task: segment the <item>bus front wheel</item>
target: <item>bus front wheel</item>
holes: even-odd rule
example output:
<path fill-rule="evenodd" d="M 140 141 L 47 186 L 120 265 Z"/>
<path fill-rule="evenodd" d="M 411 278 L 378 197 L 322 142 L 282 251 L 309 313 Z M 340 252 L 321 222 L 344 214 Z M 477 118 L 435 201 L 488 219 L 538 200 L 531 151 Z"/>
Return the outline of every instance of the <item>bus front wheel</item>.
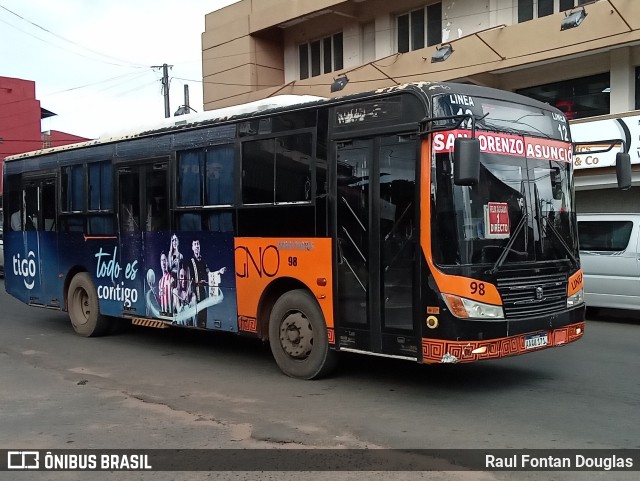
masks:
<path fill-rule="evenodd" d="M 67 297 L 69 318 L 75 331 L 80 335 L 87 337 L 99 336 L 106 334 L 110 327 L 110 319 L 106 316 L 100 314 L 97 292 L 89 274 L 84 271 L 75 275 L 72 279 L 69 288 Z"/>
<path fill-rule="evenodd" d="M 287 292 L 280 297 L 275 303 L 271 313 L 269 325 L 269 337 L 270 347 L 277 364 L 284 373 L 293 378 L 306 379 L 318 378 L 328 374 L 336 366 L 338 353 L 330 349 L 328 341 L 327 330 L 322 312 L 316 300 L 307 291 L 299 289 Z"/>

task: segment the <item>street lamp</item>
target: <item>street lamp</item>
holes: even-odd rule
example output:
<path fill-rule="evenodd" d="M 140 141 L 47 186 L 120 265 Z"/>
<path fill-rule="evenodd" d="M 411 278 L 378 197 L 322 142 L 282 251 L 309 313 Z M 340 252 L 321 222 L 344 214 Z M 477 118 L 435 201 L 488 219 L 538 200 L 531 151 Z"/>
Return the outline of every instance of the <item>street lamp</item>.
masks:
<path fill-rule="evenodd" d="M 587 15 L 584 5 L 581 9 L 572 12 L 566 15 L 565 16 L 561 23 L 561 31 L 562 31 L 580 26 L 583 21 Z"/>
<path fill-rule="evenodd" d="M 345 75 L 343 75 L 335 79 L 330 88 L 330 91 L 333 92 L 340 91 L 346 86 L 349 81 L 348 77 Z"/>
<path fill-rule="evenodd" d="M 432 63 L 445 61 L 452 54 L 454 50 L 450 44 L 443 44 L 439 47 L 436 47 L 436 52 L 432 55 L 431 60 Z"/>

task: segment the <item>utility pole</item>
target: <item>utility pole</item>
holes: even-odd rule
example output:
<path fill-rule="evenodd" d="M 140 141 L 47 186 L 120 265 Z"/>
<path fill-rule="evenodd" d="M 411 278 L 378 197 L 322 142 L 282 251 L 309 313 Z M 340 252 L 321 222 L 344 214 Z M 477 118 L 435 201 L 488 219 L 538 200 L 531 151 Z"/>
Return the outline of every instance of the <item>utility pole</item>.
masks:
<path fill-rule="evenodd" d="M 188 84 L 184 84 L 184 106 L 186 111 L 188 112 L 190 108 L 189 101 L 189 88 Z"/>
<path fill-rule="evenodd" d="M 164 100 L 165 118 L 170 118 L 169 88 L 168 69 L 174 67 L 165 63 L 161 66 L 153 66 L 150 68 L 158 68 L 156 69 L 162 68 L 163 72 L 162 83 L 162 92 L 164 96 Z"/>
<path fill-rule="evenodd" d="M 190 107 L 189 100 L 189 88 L 188 84 L 184 84 L 184 105 L 180 106 L 176 112 L 175 111 L 174 116 L 184 115 L 190 113 L 190 111 L 194 111 L 195 113 L 195 110 Z"/>
<path fill-rule="evenodd" d="M 166 63 L 163 66 L 163 75 L 162 82 L 164 98 L 165 118 L 170 118 L 169 90 L 168 67 Z"/>

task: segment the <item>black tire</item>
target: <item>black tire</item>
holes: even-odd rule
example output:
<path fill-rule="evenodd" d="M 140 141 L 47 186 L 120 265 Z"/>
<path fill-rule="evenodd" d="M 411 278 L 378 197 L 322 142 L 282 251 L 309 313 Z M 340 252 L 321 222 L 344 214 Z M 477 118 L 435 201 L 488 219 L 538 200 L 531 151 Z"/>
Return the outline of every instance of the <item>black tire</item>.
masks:
<path fill-rule="evenodd" d="M 338 353 L 330 349 L 327 334 L 327 330 L 322 312 L 317 302 L 307 291 L 301 289 L 287 292 L 280 297 L 275 303 L 272 310 L 269 323 L 269 340 L 272 353 L 279 368 L 290 377 L 309 380 L 321 377 L 330 373 L 337 366 Z"/>
<path fill-rule="evenodd" d="M 69 286 L 67 300 L 69 317 L 74 330 L 80 335 L 86 337 L 92 337 L 104 335 L 111 329 L 112 319 L 107 316 L 100 314 L 97 292 L 89 274 L 85 272 L 81 272 L 74 276 Z"/>

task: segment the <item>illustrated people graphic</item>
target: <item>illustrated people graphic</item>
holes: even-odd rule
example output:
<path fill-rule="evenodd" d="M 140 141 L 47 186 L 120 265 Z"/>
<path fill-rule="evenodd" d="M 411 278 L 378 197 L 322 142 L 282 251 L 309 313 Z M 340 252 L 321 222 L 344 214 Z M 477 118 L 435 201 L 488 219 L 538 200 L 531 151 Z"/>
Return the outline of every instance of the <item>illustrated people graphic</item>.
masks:
<path fill-rule="evenodd" d="M 179 270 L 182 265 L 183 261 L 183 256 L 179 250 L 179 240 L 176 234 L 173 234 L 171 238 L 169 252 L 168 250 L 168 255 L 169 269 L 175 279 L 178 279 L 178 274 Z"/>
<path fill-rule="evenodd" d="M 197 302 L 203 301 L 208 295 L 206 287 L 208 280 L 208 275 L 209 269 L 201 255 L 200 241 L 196 239 L 192 241 L 192 249 L 193 255 L 190 263 L 188 267 L 191 280 L 193 285 L 193 289 Z M 206 310 L 201 310 L 197 315 L 197 327 L 206 327 Z"/>
<path fill-rule="evenodd" d="M 159 315 L 159 302 L 158 295 L 156 291 L 156 278 L 155 273 L 153 269 L 149 269 L 146 274 L 146 279 L 148 287 L 149 288 L 146 293 L 146 315 L 156 317 Z"/>
<path fill-rule="evenodd" d="M 176 324 L 191 326 L 194 326 L 194 317 L 189 316 L 185 318 L 183 314 L 190 308 L 195 308 L 196 304 L 196 296 L 191 290 L 191 285 L 188 278 L 187 270 L 184 268 L 180 268 L 178 275 L 178 280 L 177 287 L 173 289 L 173 302 L 176 315 Z"/>
<path fill-rule="evenodd" d="M 192 249 L 193 255 L 188 266 L 190 276 L 197 304 L 208 298 L 210 294 L 210 278 L 217 279 L 216 291 L 219 291 L 220 275 L 226 271 L 225 266 L 214 272 L 213 276 L 201 255 L 200 241 L 196 239 L 192 241 Z M 201 309 L 197 314 L 197 327 L 206 328 L 206 324 L 207 314 L 206 309 Z"/>
<path fill-rule="evenodd" d="M 175 282 L 175 280 L 169 270 L 169 264 L 167 256 L 163 251 L 160 256 L 160 262 L 162 275 L 161 276 L 158 283 L 158 295 L 161 313 L 173 313 L 173 293 Z"/>

